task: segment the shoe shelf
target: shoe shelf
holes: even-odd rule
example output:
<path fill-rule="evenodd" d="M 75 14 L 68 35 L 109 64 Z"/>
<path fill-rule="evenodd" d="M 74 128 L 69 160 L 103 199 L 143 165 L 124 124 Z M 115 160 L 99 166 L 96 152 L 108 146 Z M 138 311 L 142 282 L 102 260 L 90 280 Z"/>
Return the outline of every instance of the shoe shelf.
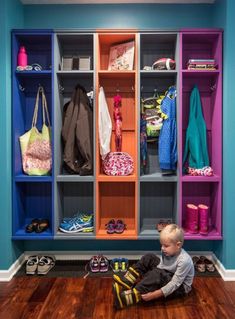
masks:
<path fill-rule="evenodd" d="M 215 239 L 222 239 L 221 228 L 221 222 L 222 218 L 221 213 L 222 206 L 220 194 L 221 194 L 221 181 L 208 183 L 203 181 L 201 182 L 190 182 L 182 183 L 182 195 L 180 203 L 180 210 L 182 214 L 182 218 L 181 222 L 186 231 L 186 239 L 202 239 L 206 240 Z M 195 234 L 191 234 L 187 231 L 186 222 L 186 204 L 192 204 L 196 206 L 202 204 L 208 206 L 208 234 L 202 236 L 199 231 Z"/>
<path fill-rule="evenodd" d="M 55 193 L 55 209 L 58 213 L 54 216 L 55 232 L 55 238 L 61 239 L 90 238 L 94 237 L 94 220 L 91 224 L 93 230 L 88 232 L 82 231 L 78 231 L 78 228 L 71 232 L 70 233 L 66 232 L 59 229 L 64 218 L 73 218 L 77 213 L 91 214 L 95 215 L 94 212 L 94 205 L 93 201 L 94 195 L 94 182 L 73 182 L 69 181 L 65 182 L 63 181 L 61 182 L 57 182 Z"/>
<path fill-rule="evenodd" d="M 117 181 L 115 182 L 97 182 L 96 185 L 96 234 L 97 238 L 116 239 L 130 239 L 137 238 L 137 182 L 121 182 Z M 126 229 L 122 233 L 118 233 L 108 234 L 107 230 L 105 225 L 112 219 L 116 220 L 122 220 L 125 225 L 126 223 Z"/>
<path fill-rule="evenodd" d="M 139 234 L 138 238 L 145 239 L 149 239 L 158 237 L 159 233 L 157 229 L 157 225 L 161 220 L 168 221 L 168 220 L 176 222 L 177 220 L 177 182 L 141 182 L 140 184 L 139 211 Z"/>
<path fill-rule="evenodd" d="M 157 224 L 169 221 L 177 223 L 185 228 L 185 238 L 189 240 L 222 240 L 222 68 L 222 31 L 215 29 L 185 29 L 180 31 L 164 31 L 158 30 L 138 32 L 131 30 L 100 30 L 93 32 L 38 30 L 13 30 L 12 35 L 12 161 L 13 216 L 12 238 L 25 240 L 42 239 L 73 240 L 99 239 L 110 240 L 154 240 L 159 237 Z M 169 175 L 163 174 L 159 162 L 158 138 L 147 143 L 147 165 L 143 168 L 140 156 L 140 120 L 141 100 L 152 96 L 165 93 L 170 86 L 175 86 L 177 91 L 177 137 L 178 159 L 177 169 Z M 64 105 L 69 102 L 77 84 L 83 86 L 87 92 L 93 91 L 93 126 L 92 130 L 93 146 L 93 174 L 86 176 L 71 174 L 64 167 L 61 135 Z M 30 129 L 36 93 L 39 85 L 43 86 L 46 94 L 52 130 L 53 165 L 51 175 L 45 176 L 29 176 L 23 173 L 19 137 Z M 111 152 L 115 151 L 115 135 L 113 114 L 114 96 L 120 94 L 122 101 L 122 151 L 130 154 L 134 163 L 134 172 L 127 176 L 109 176 L 104 174 L 99 149 L 98 122 L 98 99 L 100 87 L 103 87 L 113 127 L 110 146 Z M 185 175 L 182 162 L 189 116 L 189 102 L 191 90 L 194 85 L 198 86 L 201 97 L 203 115 L 205 119 L 209 160 L 214 173 L 211 177 Z M 207 235 L 189 233 L 186 228 L 186 206 L 190 203 L 196 205 L 203 204 L 209 207 L 209 230 Z M 134 61 L 132 70 L 109 70 L 109 58 L 111 46 L 134 41 Z M 64 219 L 70 219 L 78 213 L 94 213 L 93 232 L 63 232 L 58 228 Z M 21 46 L 25 46 L 28 57 L 28 64 L 38 63 L 43 67 L 41 71 L 17 71 L 17 54 Z M 188 59 L 214 59 L 218 67 L 214 70 L 187 70 Z M 35 218 L 48 219 L 50 227 L 41 233 L 26 233 L 25 228 Z M 152 68 L 154 62 L 165 57 L 176 61 L 176 67 L 172 70 L 156 70 Z M 108 234 L 106 225 L 112 220 L 122 220 L 126 227 L 123 232 Z M 42 124 L 42 116 L 39 111 L 38 126 L 40 131 Z"/>
<path fill-rule="evenodd" d="M 54 224 L 53 221 L 53 204 L 51 199 L 53 190 L 52 189 L 52 184 L 47 182 L 14 182 L 13 185 L 14 202 L 13 203 L 13 238 L 16 239 L 52 239 L 53 237 Z M 44 231 L 40 233 L 33 232 L 29 233 L 26 232 L 26 227 L 34 218 L 43 219 L 47 219 L 49 222 L 49 227 Z"/>

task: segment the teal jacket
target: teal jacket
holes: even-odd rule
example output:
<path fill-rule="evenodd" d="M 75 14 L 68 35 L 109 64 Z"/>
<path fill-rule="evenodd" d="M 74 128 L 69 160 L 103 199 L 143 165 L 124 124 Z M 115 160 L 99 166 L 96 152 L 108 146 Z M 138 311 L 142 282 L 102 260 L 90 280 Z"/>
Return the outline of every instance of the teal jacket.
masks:
<path fill-rule="evenodd" d="M 188 158 L 188 166 L 194 168 L 201 168 L 205 166 L 209 166 L 209 160 L 207 146 L 206 126 L 204 118 L 203 118 L 201 102 L 199 90 L 195 85 L 191 92 L 190 99 L 190 112 L 188 125 L 186 133 L 185 147 L 184 151 L 183 162 L 183 166 Z"/>

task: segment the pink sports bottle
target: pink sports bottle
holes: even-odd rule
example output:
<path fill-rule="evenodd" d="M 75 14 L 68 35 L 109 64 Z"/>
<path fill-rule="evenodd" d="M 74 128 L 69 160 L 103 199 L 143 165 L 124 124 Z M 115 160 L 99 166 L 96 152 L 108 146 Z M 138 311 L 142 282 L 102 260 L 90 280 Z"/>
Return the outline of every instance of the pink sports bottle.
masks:
<path fill-rule="evenodd" d="M 21 66 L 23 67 L 27 66 L 28 62 L 27 54 L 24 46 L 21 46 L 18 53 L 17 60 L 17 66 Z"/>
<path fill-rule="evenodd" d="M 198 233 L 198 207 L 192 204 L 187 204 L 186 211 L 186 229 L 189 233 L 194 234 Z"/>

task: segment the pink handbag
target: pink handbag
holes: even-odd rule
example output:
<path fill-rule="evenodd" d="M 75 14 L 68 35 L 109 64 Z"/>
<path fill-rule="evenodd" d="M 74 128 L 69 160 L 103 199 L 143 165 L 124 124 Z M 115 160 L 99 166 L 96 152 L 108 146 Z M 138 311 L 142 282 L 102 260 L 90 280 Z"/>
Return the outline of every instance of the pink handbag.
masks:
<path fill-rule="evenodd" d="M 132 157 L 127 153 L 123 152 L 109 152 L 103 161 L 103 170 L 106 175 L 115 176 L 124 176 L 132 174 L 134 169 L 134 165 Z"/>

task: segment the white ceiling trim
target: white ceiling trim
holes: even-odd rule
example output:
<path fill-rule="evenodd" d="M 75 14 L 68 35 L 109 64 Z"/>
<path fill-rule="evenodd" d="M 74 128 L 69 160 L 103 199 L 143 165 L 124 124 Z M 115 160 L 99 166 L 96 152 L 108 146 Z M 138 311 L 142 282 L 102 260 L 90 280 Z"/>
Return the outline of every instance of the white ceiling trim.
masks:
<path fill-rule="evenodd" d="M 58 4 L 112 4 L 116 4 L 141 3 L 145 3 L 166 4 L 212 4 L 216 1 L 214 0 L 89 0 L 39 0 L 21 0 L 22 3 L 27 5 L 28 4 Z"/>

